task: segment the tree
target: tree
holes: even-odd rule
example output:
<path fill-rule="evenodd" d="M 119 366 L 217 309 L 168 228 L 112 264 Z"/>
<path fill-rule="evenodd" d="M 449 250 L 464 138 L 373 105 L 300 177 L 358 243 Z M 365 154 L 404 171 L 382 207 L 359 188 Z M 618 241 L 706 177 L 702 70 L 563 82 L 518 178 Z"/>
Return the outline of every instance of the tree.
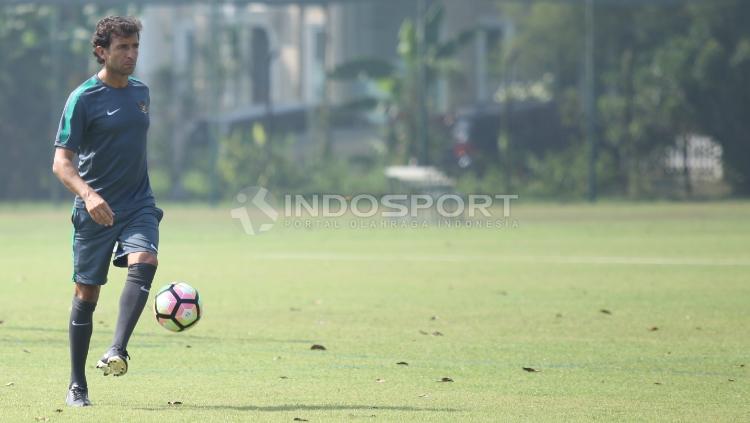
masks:
<path fill-rule="evenodd" d="M 750 124 L 744 115 L 750 107 L 750 29 L 746 24 L 750 14 L 750 4 L 741 0 L 722 0 L 714 2 L 692 2 L 649 5 L 601 2 L 596 5 L 596 47 L 597 137 L 601 150 L 597 165 L 606 192 L 638 197 L 648 193 L 650 176 L 664 165 L 660 159 L 665 148 L 690 133 L 705 133 L 723 145 L 727 178 L 737 193 L 750 194 L 750 143 L 747 135 Z M 583 30 L 581 4 L 573 3 L 539 3 L 506 6 L 506 10 L 517 22 L 518 34 L 512 45 L 517 73 L 533 81 L 550 72 L 554 80 L 554 94 L 564 120 L 574 130 L 571 148 L 582 149 L 581 128 L 581 89 Z"/>
<path fill-rule="evenodd" d="M 668 74 L 673 75 L 689 107 L 697 129 L 712 137 L 722 145 L 726 179 L 738 195 L 750 196 L 750 121 L 747 117 L 750 106 L 750 27 L 746 24 L 750 19 L 750 3 L 742 0 L 720 0 L 720 1 L 688 3 L 685 8 L 689 20 L 680 33 L 675 34 L 665 41 L 659 49 L 656 63 Z"/>
<path fill-rule="evenodd" d="M 89 43 L 91 30 L 102 13 L 101 9 L 95 6 L 76 8 L 17 4 L 0 6 L 0 82 L 0 92 L 2 96 L 0 103 L 0 138 L 3 148 L 0 158 L 0 200 L 53 198 L 64 190 L 51 173 L 51 162 L 53 154 L 53 138 L 68 94 L 89 75 L 90 67 L 94 62 Z"/>
<path fill-rule="evenodd" d="M 403 22 L 399 34 L 399 42 L 397 48 L 399 62 L 395 65 L 377 58 L 361 58 L 339 65 L 328 74 L 333 81 L 347 81 L 362 79 L 370 81 L 376 89 L 375 97 L 357 99 L 343 107 L 350 110 L 352 105 L 359 105 L 366 109 L 380 104 L 388 120 L 386 138 L 388 142 L 388 152 L 392 161 L 398 163 L 405 163 L 409 158 L 419 156 L 418 134 L 421 129 L 419 117 L 421 107 L 425 107 L 428 117 L 435 108 L 435 97 L 436 83 L 440 78 L 459 71 L 460 67 L 455 57 L 459 50 L 473 39 L 476 30 L 468 29 L 446 39 L 441 38 L 440 32 L 444 19 L 444 7 L 437 2 L 427 12 L 424 21 L 424 40 L 421 46 L 418 37 L 419 30 L 413 20 L 407 19 Z"/>

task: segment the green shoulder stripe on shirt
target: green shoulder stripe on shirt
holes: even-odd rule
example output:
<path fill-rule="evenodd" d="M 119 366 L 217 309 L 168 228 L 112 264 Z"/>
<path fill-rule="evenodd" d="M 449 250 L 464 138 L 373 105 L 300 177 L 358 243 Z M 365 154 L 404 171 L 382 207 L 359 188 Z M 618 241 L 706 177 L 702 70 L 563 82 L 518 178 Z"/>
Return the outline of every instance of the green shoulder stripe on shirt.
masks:
<path fill-rule="evenodd" d="M 142 81 L 134 77 L 130 76 L 129 75 L 128 79 L 137 83 L 145 85 Z"/>
<path fill-rule="evenodd" d="M 62 128 L 59 139 L 62 144 L 66 144 L 69 139 L 71 128 L 70 126 L 73 113 L 78 100 L 84 91 L 96 85 L 97 81 L 96 76 L 93 76 L 82 84 L 71 93 L 65 108 L 64 119 Z"/>

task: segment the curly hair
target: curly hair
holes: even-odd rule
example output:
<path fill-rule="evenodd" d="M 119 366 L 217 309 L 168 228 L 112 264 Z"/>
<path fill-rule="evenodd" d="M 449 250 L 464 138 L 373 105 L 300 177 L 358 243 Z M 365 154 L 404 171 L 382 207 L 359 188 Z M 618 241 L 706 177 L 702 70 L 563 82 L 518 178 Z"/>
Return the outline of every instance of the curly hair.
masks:
<path fill-rule="evenodd" d="M 92 37 L 93 54 L 96 58 L 99 64 L 103 64 L 104 60 L 96 54 L 96 47 L 100 46 L 104 48 L 109 48 L 112 40 L 112 36 L 125 37 L 129 37 L 135 34 L 139 36 L 142 28 L 141 22 L 135 17 L 109 16 L 103 18 L 97 23 L 95 31 Z"/>

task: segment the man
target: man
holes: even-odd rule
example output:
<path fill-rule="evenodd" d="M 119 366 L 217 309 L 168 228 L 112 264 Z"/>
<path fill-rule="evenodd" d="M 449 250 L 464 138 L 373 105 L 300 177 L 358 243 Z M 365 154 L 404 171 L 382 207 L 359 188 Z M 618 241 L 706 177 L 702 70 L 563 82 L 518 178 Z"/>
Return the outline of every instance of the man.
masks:
<path fill-rule="evenodd" d="M 72 217 L 73 229 L 73 280 L 75 288 L 69 324 L 71 376 L 66 402 L 70 406 L 89 406 L 85 366 L 92 330 L 92 316 L 98 300 L 101 285 L 106 284 L 110 258 L 116 266 L 129 268 L 120 300 L 118 319 L 112 344 L 96 365 L 107 375 L 122 376 L 128 371 L 127 344 L 149 296 L 149 290 L 157 268 L 158 226 L 163 214 L 156 206 L 147 174 L 146 143 L 149 121 L 149 90 L 143 83 L 131 77 L 137 62 L 141 24 L 136 18 L 111 16 L 98 21 L 92 41 L 94 56 L 102 66 L 101 70 L 73 91 L 67 100 L 55 142 L 53 172 L 62 183 L 76 195 Z"/>

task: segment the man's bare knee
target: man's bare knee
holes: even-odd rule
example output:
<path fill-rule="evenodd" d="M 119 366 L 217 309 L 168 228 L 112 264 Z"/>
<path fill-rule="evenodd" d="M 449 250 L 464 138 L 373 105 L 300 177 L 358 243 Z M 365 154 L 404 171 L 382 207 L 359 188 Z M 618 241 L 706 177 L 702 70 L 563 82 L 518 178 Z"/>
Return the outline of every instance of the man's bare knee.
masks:
<path fill-rule="evenodd" d="M 137 252 L 128 254 L 128 266 L 138 263 L 145 263 L 153 265 L 158 267 L 158 262 L 157 258 L 154 254 L 147 252 Z"/>
<path fill-rule="evenodd" d="M 76 283 L 75 288 L 75 296 L 80 299 L 87 302 L 93 303 L 97 303 L 98 301 L 101 286 L 97 285 L 89 285 L 78 283 Z"/>

